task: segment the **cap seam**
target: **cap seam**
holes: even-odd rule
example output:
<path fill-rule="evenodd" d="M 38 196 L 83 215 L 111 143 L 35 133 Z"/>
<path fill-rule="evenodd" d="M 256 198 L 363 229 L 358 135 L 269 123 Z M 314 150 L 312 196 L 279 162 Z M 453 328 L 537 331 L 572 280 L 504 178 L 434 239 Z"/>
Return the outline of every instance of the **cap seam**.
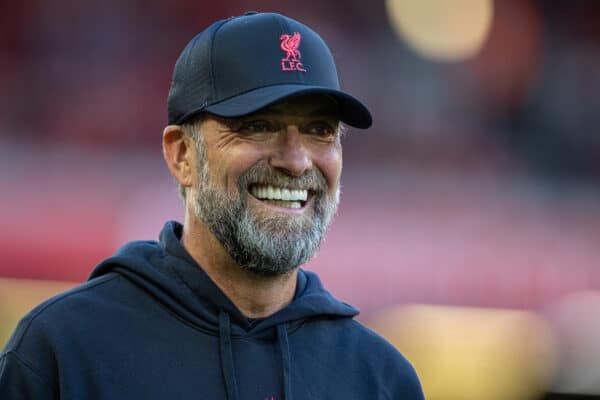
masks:
<path fill-rule="evenodd" d="M 211 41 L 209 58 L 210 68 L 211 80 L 212 92 L 211 94 L 213 98 L 217 98 L 216 89 L 214 66 L 213 60 L 214 46 L 215 39 L 218 32 L 226 23 L 232 20 L 232 17 L 223 21 L 215 30 L 212 36 Z"/>

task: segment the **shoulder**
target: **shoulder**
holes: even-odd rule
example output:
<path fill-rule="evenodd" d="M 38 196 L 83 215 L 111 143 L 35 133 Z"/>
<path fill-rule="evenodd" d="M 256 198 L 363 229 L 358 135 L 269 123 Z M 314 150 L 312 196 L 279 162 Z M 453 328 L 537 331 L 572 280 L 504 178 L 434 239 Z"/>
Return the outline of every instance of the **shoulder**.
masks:
<path fill-rule="evenodd" d="M 397 364 L 398 366 L 413 370 L 410 363 L 398 349 L 383 337 L 377 333 L 356 320 L 352 319 L 347 322 L 348 326 L 348 334 L 354 336 L 357 343 L 362 351 L 367 357 L 380 360 L 379 362 L 383 361 Z"/>
<path fill-rule="evenodd" d="M 362 392 L 366 388 L 373 390 L 380 394 L 380 398 L 414 400 L 423 400 L 423 392 L 415 369 L 406 357 L 394 346 L 384 338 L 359 322 L 351 318 L 322 317 L 312 318 L 304 323 L 303 328 L 295 332 L 291 337 L 297 346 L 304 350 L 296 356 L 300 360 L 313 363 L 318 359 L 318 364 L 329 365 L 328 371 L 342 381 L 348 381 L 349 376 L 355 377 L 349 383 L 355 392 Z"/>
<path fill-rule="evenodd" d="M 107 274 L 107 275 L 88 281 L 71 289 L 56 295 L 41 303 L 24 316 L 20 321 L 5 347 L 4 352 L 13 351 L 19 353 L 27 340 L 39 341 L 48 340 L 54 331 L 60 331 L 69 320 L 80 318 L 88 312 L 91 305 L 108 296 L 107 289 L 119 279 L 118 274 Z"/>
<path fill-rule="evenodd" d="M 360 363 L 366 366 L 366 372 L 374 375 L 374 379 L 380 383 L 379 387 L 387 391 L 388 398 L 393 399 L 398 398 L 420 400 L 424 398 L 419 378 L 411 362 L 392 344 L 380 335 L 354 319 L 350 319 L 345 322 L 346 327 L 345 331 L 348 336 L 353 338 L 353 349 L 359 358 Z"/>
<path fill-rule="evenodd" d="M 58 375 L 57 356 L 58 351 L 71 349 L 73 345 L 72 336 L 65 333 L 75 329 L 80 329 L 89 325 L 89 321 L 97 317 L 91 304 L 101 303 L 103 298 L 111 297 L 106 289 L 119 280 L 118 274 L 109 274 L 97 279 L 93 279 L 83 284 L 55 296 L 40 304 L 23 317 L 0 354 L 0 379 L 11 379 L 15 385 L 19 383 L 27 386 L 28 390 L 35 388 L 46 390 L 54 390 L 57 384 L 56 378 Z"/>

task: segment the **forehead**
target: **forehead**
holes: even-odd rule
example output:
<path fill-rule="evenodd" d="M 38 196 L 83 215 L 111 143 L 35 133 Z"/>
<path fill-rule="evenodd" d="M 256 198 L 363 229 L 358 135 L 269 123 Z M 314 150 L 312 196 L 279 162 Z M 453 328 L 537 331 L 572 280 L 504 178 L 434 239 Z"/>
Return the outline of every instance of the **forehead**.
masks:
<path fill-rule="evenodd" d="M 311 94 L 287 98 L 282 100 L 257 111 L 252 114 L 269 115 L 311 116 L 315 115 L 322 116 L 338 117 L 337 104 L 334 98 L 324 94 Z"/>

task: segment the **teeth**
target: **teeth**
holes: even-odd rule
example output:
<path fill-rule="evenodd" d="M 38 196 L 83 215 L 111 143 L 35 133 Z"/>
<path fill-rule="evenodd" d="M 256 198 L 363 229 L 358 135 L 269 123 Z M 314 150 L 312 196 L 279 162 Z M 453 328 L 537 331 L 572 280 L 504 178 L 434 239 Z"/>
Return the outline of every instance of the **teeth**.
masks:
<path fill-rule="evenodd" d="M 302 206 L 300 202 L 298 201 L 294 201 L 274 200 L 266 200 L 266 202 L 282 207 L 297 209 L 301 208 Z"/>
<path fill-rule="evenodd" d="M 308 191 L 300 189 L 298 190 L 292 190 L 285 188 L 274 187 L 270 185 L 266 186 L 252 186 L 251 193 L 256 197 L 260 199 L 275 200 L 292 201 L 290 202 L 306 201 L 308 196 Z M 293 208 L 299 208 L 294 206 Z"/>

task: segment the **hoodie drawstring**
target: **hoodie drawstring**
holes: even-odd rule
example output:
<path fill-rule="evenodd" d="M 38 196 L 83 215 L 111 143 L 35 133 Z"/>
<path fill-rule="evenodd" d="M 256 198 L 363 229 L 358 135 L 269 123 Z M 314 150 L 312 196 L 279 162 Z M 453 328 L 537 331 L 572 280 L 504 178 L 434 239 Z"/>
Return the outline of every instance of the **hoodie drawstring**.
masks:
<path fill-rule="evenodd" d="M 231 331 L 229 315 L 222 310 L 219 312 L 219 333 L 220 337 L 219 339 L 220 349 L 221 367 L 225 384 L 227 396 L 227 400 L 238 400 L 238 393 L 234 367 L 231 340 Z"/>
<path fill-rule="evenodd" d="M 285 400 L 292 400 L 291 385 L 291 366 L 289 344 L 286 327 L 284 323 L 277 326 L 278 339 L 280 346 L 280 350 L 283 368 L 283 391 Z"/>
<path fill-rule="evenodd" d="M 231 339 L 231 328 L 229 315 L 221 309 L 219 316 L 219 346 L 222 372 L 225 383 L 226 391 L 228 400 L 239 400 L 238 392 L 234 366 Z M 277 325 L 277 333 L 281 358 L 283 371 L 283 400 L 292 400 L 291 383 L 291 366 L 289 342 L 285 323 Z"/>

